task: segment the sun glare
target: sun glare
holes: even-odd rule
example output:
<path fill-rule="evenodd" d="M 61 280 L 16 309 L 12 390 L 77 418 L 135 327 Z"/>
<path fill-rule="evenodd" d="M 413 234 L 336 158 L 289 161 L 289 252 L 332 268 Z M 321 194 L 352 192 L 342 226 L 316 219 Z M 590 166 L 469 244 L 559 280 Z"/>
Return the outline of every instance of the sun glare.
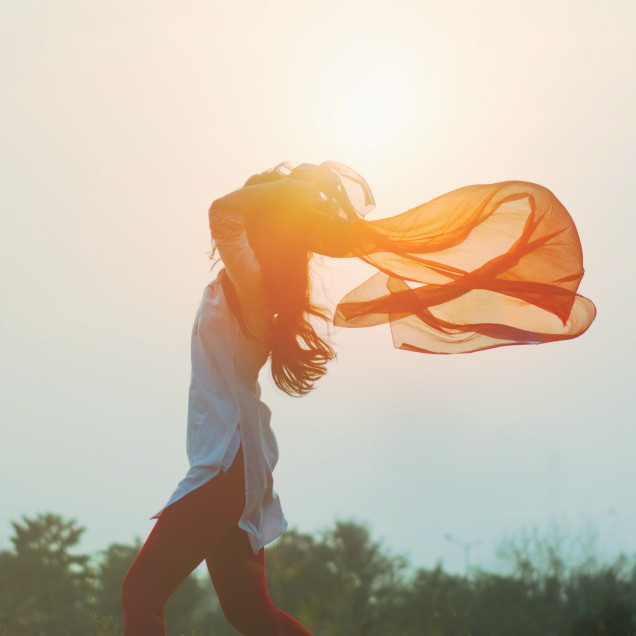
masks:
<path fill-rule="evenodd" d="M 417 76 L 411 58 L 405 53 L 376 38 L 372 45 L 365 41 L 347 42 L 347 49 L 334 49 L 329 52 L 329 58 L 323 62 L 324 68 L 330 69 L 323 78 L 320 105 L 318 109 L 326 125 L 326 130 L 333 139 L 332 143 L 349 145 L 353 147 L 369 147 L 388 146 L 394 143 L 412 123 L 415 103 L 419 98 Z"/>
<path fill-rule="evenodd" d="M 394 86 L 387 82 L 377 79 L 368 79 L 350 88 L 343 98 L 341 116 L 342 134 L 351 141 L 367 144 L 373 144 L 385 141 L 399 133 L 405 126 L 407 122 L 407 106 L 405 96 Z"/>

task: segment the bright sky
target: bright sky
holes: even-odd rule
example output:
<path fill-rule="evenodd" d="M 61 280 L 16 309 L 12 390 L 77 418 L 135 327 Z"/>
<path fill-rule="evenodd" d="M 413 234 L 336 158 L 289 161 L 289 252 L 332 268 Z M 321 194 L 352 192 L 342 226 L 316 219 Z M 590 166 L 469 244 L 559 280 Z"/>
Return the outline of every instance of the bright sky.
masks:
<path fill-rule="evenodd" d="M 274 480 L 290 524 L 307 533 L 323 529 L 342 517 L 366 521 L 387 546 L 427 568 L 441 558 L 449 570 L 463 569 L 463 548 L 443 539 L 448 532 L 460 541 L 481 540 L 472 550 L 473 563 L 491 568 L 496 547 L 506 535 L 554 520 L 574 530 L 589 522 L 598 529 L 605 554 L 636 551 L 634 340 L 624 329 L 634 311 L 634 220 L 636 4 L 630 0 L 486 0 L 369 2 L 332 0 L 204 2 L 24 0 L 0 7 L 0 137 L 2 233 L 1 473 L 0 548 L 9 548 L 10 520 L 50 510 L 77 519 L 88 528 L 82 548 L 92 551 L 149 534 L 150 520 L 186 472 L 185 435 L 191 322 L 209 278 L 207 208 L 212 200 L 277 162 L 339 160 L 364 174 L 379 204 L 370 218 L 393 215 L 462 185 L 517 179 L 537 182 L 550 188 L 572 213 L 581 235 L 587 272 L 580 291 L 598 304 L 598 319 L 581 339 L 537 347 L 511 347 L 468 355 L 439 357 L 393 350 L 388 328 L 334 332 L 339 358 L 313 395 L 296 401 L 277 392 L 265 372 L 262 376 L 264 399 L 270 405 L 281 454 Z M 364 278 L 363 268 L 344 260 L 317 268 L 331 301 Z"/>

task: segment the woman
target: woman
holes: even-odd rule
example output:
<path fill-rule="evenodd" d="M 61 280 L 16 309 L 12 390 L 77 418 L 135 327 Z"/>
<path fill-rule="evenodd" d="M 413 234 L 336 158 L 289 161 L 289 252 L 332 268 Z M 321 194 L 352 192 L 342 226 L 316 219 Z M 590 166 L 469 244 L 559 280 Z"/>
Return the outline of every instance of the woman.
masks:
<path fill-rule="evenodd" d="M 191 468 L 167 503 L 124 581 L 125 636 L 151 636 L 165 634 L 163 605 L 178 586 L 204 558 L 226 618 L 242 635 L 306 635 L 311 632 L 271 604 L 265 583 L 264 546 L 282 534 L 287 525 L 273 486 L 272 472 L 279 454 L 269 423 L 270 411 L 260 400 L 258 373 L 269 357 L 275 385 L 292 396 L 308 394 L 335 354 L 329 344 L 317 334 L 309 318 L 326 316 L 310 301 L 308 265 L 312 252 L 338 257 L 356 256 L 377 267 L 379 273 L 344 297 L 335 312 L 335 324 L 354 327 L 390 323 L 396 348 L 435 353 L 469 352 L 502 345 L 538 343 L 576 337 L 585 331 L 596 314 L 592 303 L 575 292 L 583 274 L 581 248 L 569 213 L 548 190 L 532 183 L 512 182 L 462 188 L 395 217 L 368 222 L 362 218 L 375 204 L 365 179 L 344 165 L 328 161 L 318 166 L 305 163 L 293 169 L 284 164 L 248 180 L 244 187 L 216 200 L 208 212 L 212 239 L 226 267 L 205 290 L 192 333 L 192 375 L 189 397 L 187 448 Z"/>
<path fill-rule="evenodd" d="M 321 314 L 308 298 L 308 251 L 289 236 L 293 214 L 319 215 L 330 207 L 314 185 L 286 177 L 279 168 L 266 175 L 253 177 L 246 186 L 212 203 L 209 219 L 213 242 L 226 267 L 205 290 L 192 332 L 192 376 L 189 395 L 187 450 L 191 468 L 168 502 L 124 580 L 122 595 L 125 614 L 124 636 L 150 636 L 165 634 L 163 605 L 180 584 L 204 559 L 226 617 L 234 628 L 245 635 L 307 635 L 311 632 L 271 604 L 265 583 L 264 546 L 279 536 L 287 525 L 273 486 L 272 473 L 278 457 L 277 446 L 269 425 L 270 411 L 259 399 L 258 373 L 269 357 L 276 386 L 292 395 L 304 395 L 324 372 L 326 363 L 335 355 L 329 345 L 317 335 L 307 316 Z"/>

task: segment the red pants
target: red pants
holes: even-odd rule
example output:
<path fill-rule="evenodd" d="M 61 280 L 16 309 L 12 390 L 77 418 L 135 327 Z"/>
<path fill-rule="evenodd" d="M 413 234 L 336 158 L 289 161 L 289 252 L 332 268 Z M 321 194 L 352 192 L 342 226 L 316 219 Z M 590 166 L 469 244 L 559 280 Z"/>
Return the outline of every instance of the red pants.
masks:
<path fill-rule="evenodd" d="M 240 447 L 237 456 L 229 470 L 221 473 L 205 484 L 169 506 L 163 511 L 123 581 L 122 598 L 125 614 L 124 636 L 165 636 L 164 605 L 179 585 L 204 559 L 225 616 L 231 625 L 244 636 L 311 636 L 310 632 L 291 617 L 275 607 L 268 596 L 265 575 L 264 550 L 253 554 L 247 534 L 237 526 L 245 503 L 243 454 Z"/>

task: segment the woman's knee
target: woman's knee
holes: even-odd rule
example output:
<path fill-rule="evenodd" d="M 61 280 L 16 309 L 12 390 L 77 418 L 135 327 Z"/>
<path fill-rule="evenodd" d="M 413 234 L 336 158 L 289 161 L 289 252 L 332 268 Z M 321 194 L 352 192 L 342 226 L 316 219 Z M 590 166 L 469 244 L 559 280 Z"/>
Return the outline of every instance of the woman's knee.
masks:
<path fill-rule="evenodd" d="M 121 600 L 125 611 L 136 605 L 139 594 L 139 586 L 137 583 L 131 567 L 123 579 L 121 591 Z"/>
<path fill-rule="evenodd" d="M 122 585 L 121 596 L 122 604 L 125 611 L 141 607 L 162 607 L 166 602 L 156 585 L 156 577 L 148 576 L 144 575 L 143 569 L 139 567 L 134 563 L 128 571 L 124 578 Z"/>

